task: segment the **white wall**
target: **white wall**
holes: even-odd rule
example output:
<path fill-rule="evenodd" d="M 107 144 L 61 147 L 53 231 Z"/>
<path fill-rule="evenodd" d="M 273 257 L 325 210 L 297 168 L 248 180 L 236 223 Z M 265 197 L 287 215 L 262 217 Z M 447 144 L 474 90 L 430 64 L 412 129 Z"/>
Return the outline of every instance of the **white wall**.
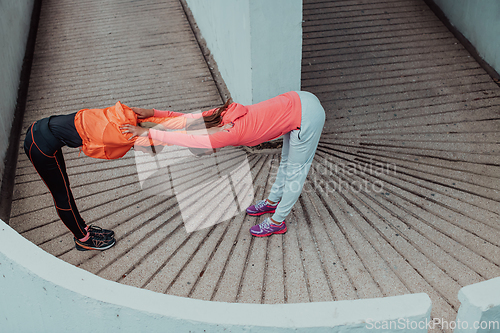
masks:
<path fill-rule="evenodd" d="M 229 90 L 234 101 L 244 104 L 253 104 L 273 97 L 279 94 L 293 90 L 300 90 L 302 47 L 302 0 L 186 0 L 204 39 L 218 66 L 220 74 Z"/>
<path fill-rule="evenodd" d="M 426 293 L 365 300 L 293 304 L 269 305 L 210 302 L 161 294 L 108 281 L 60 260 L 37 247 L 0 220 L 0 332 L 32 333 L 105 332 L 135 333 L 140 332 L 279 332 L 338 332 L 369 333 L 384 323 L 393 322 L 393 328 L 380 330 L 387 333 L 406 332 L 404 328 L 396 327 L 397 320 L 426 323 L 430 320 L 431 302 Z M 422 324 L 423 329 L 411 331 L 423 333 L 427 331 Z M 270 312 L 280 314 L 275 316 L 269 316 Z"/>
<path fill-rule="evenodd" d="M 441 9 L 449 20 L 475 47 L 482 58 L 500 74 L 500 1 L 496 0 L 433 0 Z"/>
<path fill-rule="evenodd" d="M 12 121 L 16 104 L 20 75 L 29 29 L 34 0 L 6 0 L 0 2 L 0 181 L 4 171 L 4 160 L 8 145 Z"/>

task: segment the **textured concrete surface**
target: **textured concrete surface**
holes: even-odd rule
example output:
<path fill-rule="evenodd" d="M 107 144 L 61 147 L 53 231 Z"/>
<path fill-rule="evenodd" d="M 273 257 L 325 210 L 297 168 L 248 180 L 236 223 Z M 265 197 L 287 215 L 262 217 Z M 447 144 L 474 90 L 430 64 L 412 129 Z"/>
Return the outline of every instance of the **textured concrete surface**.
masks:
<path fill-rule="evenodd" d="M 421 0 L 304 1 L 302 89 L 315 93 L 326 107 L 327 119 L 322 138 L 304 191 L 288 219 L 288 233 L 263 239 L 251 238 L 247 228 L 263 219 L 240 214 L 223 223 L 192 233 L 186 233 L 175 196 L 162 194 L 161 181 L 141 191 L 133 151 L 117 161 L 97 161 L 78 154 L 78 150 L 65 149 L 65 157 L 76 200 L 87 222 L 115 229 L 118 244 L 106 252 L 77 252 L 71 236 L 57 217 L 48 191 L 23 153 L 19 158 L 10 225 L 32 242 L 61 259 L 110 280 L 163 293 L 206 300 L 251 303 L 290 303 L 371 298 L 425 292 L 433 299 L 432 317 L 453 321 L 459 306 L 458 292 L 461 287 L 500 276 L 500 113 L 500 90 Z M 222 100 L 178 1 L 100 2 L 88 0 L 67 4 L 44 0 L 25 120 L 25 129 L 33 121 L 52 114 L 72 113 L 84 107 L 105 107 L 119 100 L 128 105 L 185 111 L 203 110 L 220 105 Z M 272 184 L 272 166 L 279 161 L 279 149 L 247 152 L 257 198 L 265 197 Z"/>

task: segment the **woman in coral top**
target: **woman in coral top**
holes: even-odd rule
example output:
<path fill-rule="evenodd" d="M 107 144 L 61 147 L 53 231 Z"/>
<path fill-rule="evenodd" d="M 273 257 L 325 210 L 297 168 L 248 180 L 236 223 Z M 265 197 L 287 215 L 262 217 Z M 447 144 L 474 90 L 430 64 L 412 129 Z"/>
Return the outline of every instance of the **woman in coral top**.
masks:
<path fill-rule="evenodd" d="M 274 213 L 270 218 L 266 218 L 263 222 L 250 228 L 250 233 L 255 236 L 261 237 L 285 233 L 287 229 L 285 219 L 300 195 L 317 147 L 325 120 L 325 112 L 316 96 L 309 92 L 289 92 L 257 104 L 246 106 L 236 103 L 226 104 L 222 108 L 206 111 L 198 115 L 188 115 L 192 119 L 187 119 L 187 130 L 204 127 L 209 130 L 202 132 L 169 132 L 147 129 L 131 125 L 125 125 L 121 127 L 123 133 L 131 133 L 132 137 L 145 136 L 168 144 L 201 149 L 211 152 L 218 148 L 229 146 L 254 146 L 277 138 L 283 135 L 283 145 L 280 164 L 275 182 L 267 199 L 262 200 L 247 208 L 247 213 L 256 216 L 266 213 Z M 160 111 L 153 109 L 139 109 L 138 118 L 153 116 L 160 117 L 169 111 Z"/>
<path fill-rule="evenodd" d="M 164 113 L 162 118 L 150 118 L 138 120 L 136 114 L 132 109 L 118 102 L 114 106 L 103 109 L 84 109 L 72 114 L 51 116 L 35 122 L 28 129 L 24 143 L 25 152 L 52 195 L 57 213 L 62 221 L 74 236 L 76 250 L 106 250 L 115 244 L 114 232 L 95 226 L 88 226 L 80 215 L 72 194 L 61 148 L 65 146 L 73 148 L 81 147 L 82 151 L 89 157 L 105 159 L 117 159 L 126 154 L 134 145 L 148 147 L 154 144 L 145 138 L 141 138 L 130 140 L 130 135 L 123 135 L 118 127 L 125 124 L 135 125 L 139 122 L 149 122 L 158 123 L 169 128 L 184 128 L 186 123 L 185 117 L 177 117 L 183 113 Z"/>

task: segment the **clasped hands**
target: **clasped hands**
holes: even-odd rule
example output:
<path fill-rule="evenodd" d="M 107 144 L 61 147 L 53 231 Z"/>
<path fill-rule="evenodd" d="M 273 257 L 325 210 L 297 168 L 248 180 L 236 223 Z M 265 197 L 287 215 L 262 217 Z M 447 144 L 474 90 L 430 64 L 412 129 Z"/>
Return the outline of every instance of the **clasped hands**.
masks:
<path fill-rule="evenodd" d="M 120 126 L 120 128 L 122 130 L 122 134 L 130 133 L 133 135 L 127 140 L 131 140 L 135 137 L 143 136 L 147 136 L 148 132 L 148 129 L 137 126 L 135 126 L 128 124 L 127 124 Z M 154 110 L 152 109 L 148 109 L 133 107 L 130 108 L 137 114 L 138 119 L 144 119 L 150 117 L 154 115 Z"/>

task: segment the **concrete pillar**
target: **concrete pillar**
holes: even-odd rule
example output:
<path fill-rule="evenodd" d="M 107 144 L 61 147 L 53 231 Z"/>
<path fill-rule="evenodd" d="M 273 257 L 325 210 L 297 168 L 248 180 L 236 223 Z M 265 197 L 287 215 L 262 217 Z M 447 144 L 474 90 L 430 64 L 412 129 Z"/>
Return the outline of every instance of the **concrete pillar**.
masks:
<path fill-rule="evenodd" d="M 186 0 L 188 5 L 213 57 L 217 63 L 219 71 L 235 102 L 246 104 L 253 104 L 273 97 L 282 93 L 294 90 L 300 90 L 302 42 L 302 0 Z"/>
<path fill-rule="evenodd" d="M 22 65 L 24 57 L 34 0 L 18 0 L 14 1 L 0 1 L 0 104 L 0 181 L 1 181 L 4 169 L 4 160 L 9 142 L 10 131 L 17 99 L 17 95 Z"/>
<path fill-rule="evenodd" d="M 452 24 L 464 35 L 477 50 L 479 54 L 488 64 L 494 68 L 497 73 L 500 73 L 500 44 L 497 39 L 500 33 L 500 1 L 496 0 L 433 0 L 440 8 Z"/>

